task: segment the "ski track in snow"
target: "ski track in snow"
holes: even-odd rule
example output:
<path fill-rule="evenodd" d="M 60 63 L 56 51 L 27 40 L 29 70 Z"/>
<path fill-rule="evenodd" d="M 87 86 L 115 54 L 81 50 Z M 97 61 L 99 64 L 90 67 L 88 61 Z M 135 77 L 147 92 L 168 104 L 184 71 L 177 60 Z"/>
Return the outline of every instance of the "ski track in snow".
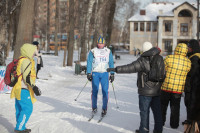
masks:
<path fill-rule="evenodd" d="M 101 86 L 99 90 L 98 101 L 98 112 L 90 122 L 87 122 L 91 114 L 91 82 L 88 83 L 76 101 L 74 100 L 77 96 L 87 81 L 86 74 L 85 76 L 83 71 L 81 75 L 74 75 L 75 64 L 71 67 L 62 67 L 64 51 L 60 51 L 59 56 L 47 55 L 43 55 L 44 67 L 39 72 L 38 77 L 42 79 L 37 79 L 36 84 L 42 91 L 42 96 L 36 97 L 38 101 L 33 106 L 33 112 L 26 126 L 32 129 L 32 133 L 133 133 L 139 126 L 140 121 L 138 99 L 137 88 L 136 84 L 137 80 L 137 74 L 116 74 L 115 76 L 114 87 L 119 109 L 115 108 L 117 107 L 113 91 L 112 85 L 109 86 L 109 93 L 108 112 L 104 119 L 99 123 L 97 123 L 100 117 L 102 104 L 102 99 Z M 10 94 L 0 94 L 0 133 L 13 133 L 16 122 L 15 117 L 15 100 L 10 98 Z M 163 129 L 163 133 L 182 133 L 184 128 L 181 124 L 181 122 L 185 120 L 186 114 L 183 98 L 182 97 L 180 114 L 180 124 L 179 128 L 175 130 L 170 128 L 169 121 L 170 114 L 168 109 L 166 124 Z M 137 58 L 132 55 L 124 54 L 121 53 L 121 60 L 115 60 L 115 66 L 127 64 L 137 59 Z M 153 132 L 154 122 L 153 116 L 151 111 L 150 116 L 150 132 Z M 13 53 L 11 53 L 9 58 L 5 61 L 8 63 L 12 60 Z M 74 52 L 74 61 L 77 60 L 77 51 Z M 82 63 L 86 65 L 86 62 Z"/>

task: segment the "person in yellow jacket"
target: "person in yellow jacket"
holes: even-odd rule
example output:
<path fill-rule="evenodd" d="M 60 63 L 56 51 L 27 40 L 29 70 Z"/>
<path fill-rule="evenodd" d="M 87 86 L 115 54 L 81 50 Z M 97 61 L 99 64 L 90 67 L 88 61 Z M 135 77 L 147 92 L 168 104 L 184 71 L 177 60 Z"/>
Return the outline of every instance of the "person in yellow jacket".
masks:
<path fill-rule="evenodd" d="M 34 92 L 36 96 L 40 96 L 41 94 L 41 92 L 37 86 L 35 86 L 36 73 L 35 68 L 35 63 L 33 59 L 34 55 L 36 51 L 37 47 L 31 44 L 26 43 L 20 48 L 21 55 L 18 62 L 17 69 L 18 80 L 11 92 L 11 98 L 15 98 L 16 119 L 16 122 L 15 133 L 27 133 L 31 132 L 31 129 L 27 129 L 26 127 L 26 123 L 27 123 L 29 119 L 33 109 L 33 103 L 37 101 L 36 100 L 34 96 Z"/>
<path fill-rule="evenodd" d="M 161 105 L 163 122 L 163 126 L 164 126 L 166 119 L 166 114 L 168 105 L 170 102 L 171 111 L 170 120 L 170 124 L 171 128 L 178 128 L 179 124 L 180 110 L 180 104 L 182 92 L 184 91 L 184 88 L 187 74 L 190 70 L 191 66 L 191 61 L 186 57 L 188 50 L 187 45 L 183 43 L 181 43 L 177 45 L 174 52 L 174 55 L 168 55 L 165 59 L 164 61 L 165 63 L 166 77 L 161 87 Z"/>

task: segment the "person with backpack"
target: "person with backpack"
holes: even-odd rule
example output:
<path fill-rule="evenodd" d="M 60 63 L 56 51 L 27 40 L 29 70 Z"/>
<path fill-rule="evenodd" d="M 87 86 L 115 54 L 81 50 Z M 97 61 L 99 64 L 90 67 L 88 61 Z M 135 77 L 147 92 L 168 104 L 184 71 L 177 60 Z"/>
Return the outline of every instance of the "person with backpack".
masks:
<path fill-rule="evenodd" d="M 143 54 L 135 61 L 130 64 L 121 66 L 117 66 L 115 69 L 109 68 L 107 70 L 108 72 L 113 71 L 117 73 L 138 73 L 137 83 L 139 98 L 140 119 L 141 119 L 140 123 L 140 127 L 134 132 L 139 133 L 149 133 L 149 112 L 151 107 L 154 117 L 155 124 L 154 127 L 154 133 L 162 133 L 163 128 L 162 123 L 161 105 L 160 102 L 160 89 L 165 77 L 165 70 L 163 57 L 159 55 L 161 51 L 157 48 L 152 46 L 153 45 L 149 42 L 145 42 L 143 45 Z"/>
<path fill-rule="evenodd" d="M 38 73 L 41 68 L 42 66 L 43 68 L 43 63 L 42 58 L 41 54 L 42 55 L 39 50 L 39 42 L 38 41 L 34 41 L 32 44 L 36 46 L 37 46 L 37 50 L 35 54 L 36 60 L 37 61 L 36 66 L 36 78 L 39 79 L 38 77 Z"/>
<path fill-rule="evenodd" d="M 161 106 L 162 110 L 163 126 L 165 125 L 167 109 L 168 107 L 169 102 L 170 104 L 171 111 L 170 120 L 170 126 L 175 129 L 178 128 L 179 124 L 180 110 L 180 106 L 181 96 L 184 90 L 185 82 L 187 74 L 190 70 L 191 66 L 191 61 L 186 57 L 188 50 L 187 45 L 183 43 L 179 43 L 176 47 L 173 55 L 167 55 L 164 61 L 165 63 L 166 77 L 162 85 L 161 90 Z"/>
<path fill-rule="evenodd" d="M 193 39 L 188 42 L 188 53 L 187 55 L 191 62 L 191 69 L 187 75 L 184 91 L 185 93 L 184 101 L 185 101 L 186 110 L 187 114 L 187 119 L 181 124 L 183 124 L 185 128 L 185 132 L 187 130 L 188 132 L 189 127 L 194 123 L 192 122 L 200 121 L 200 103 L 199 105 L 200 97 L 199 99 L 200 93 L 199 94 L 200 90 L 200 48 L 199 43 L 197 40 Z"/>
<path fill-rule="evenodd" d="M 36 96 L 40 96 L 41 95 L 41 91 L 40 90 L 35 84 L 36 76 L 35 67 L 35 63 L 33 59 L 35 53 L 37 49 L 34 45 L 26 43 L 26 44 L 23 45 L 20 50 L 21 55 L 18 60 L 17 65 L 16 71 L 18 76 L 17 82 L 15 84 L 11 92 L 11 98 L 15 98 L 16 119 L 16 126 L 14 132 L 17 133 L 27 133 L 31 132 L 31 129 L 27 129 L 26 127 L 26 123 L 27 123 L 33 110 L 33 103 L 36 102 L 36 98 L 34 96 L 34 92 Z"/>
<path fill-rule="evenodd" d="M 109 77 L 109 73 L 105 70 L 108 68 L 114 68 L 114 63 L 112 53 L 110 49 L 106 47 L 105 46 L 105 39 L 101 36 L 100 36 L 97 41 L 97 47 L 94 48 L 89 52 L 87 62 L 87 79 L 92 82 L 92 97 L 91 95 L 92 103 L 92 112 L 94 115 L 97 111 L 97 98 L 99 87 L 99 83 L 101 83 L 103 98 L 103 103 L 101 115 L 102 117 L 106 115 L 107 111 L 108 97 L 109 80 L 109 78 L 112 83 L 114 80 L 114 72 L 111 72 L 110 75 L 110 79 Z"/>

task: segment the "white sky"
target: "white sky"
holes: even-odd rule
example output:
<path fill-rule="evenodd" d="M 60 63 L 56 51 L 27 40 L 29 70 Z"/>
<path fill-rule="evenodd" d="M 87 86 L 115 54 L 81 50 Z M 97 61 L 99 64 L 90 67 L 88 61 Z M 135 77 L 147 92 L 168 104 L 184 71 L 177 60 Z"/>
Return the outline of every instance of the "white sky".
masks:
<path fill-rule="evenodd" d="M 196 0 L 154 0 L 156 2 L 181 2 L 185 1 L 192 2 L 196 2 Z M 152 2 L 153 0 L 133 0 L 136 2 L 140 2 L 141 4 L 142 9 L 144 7 L 148 4 Z"/>

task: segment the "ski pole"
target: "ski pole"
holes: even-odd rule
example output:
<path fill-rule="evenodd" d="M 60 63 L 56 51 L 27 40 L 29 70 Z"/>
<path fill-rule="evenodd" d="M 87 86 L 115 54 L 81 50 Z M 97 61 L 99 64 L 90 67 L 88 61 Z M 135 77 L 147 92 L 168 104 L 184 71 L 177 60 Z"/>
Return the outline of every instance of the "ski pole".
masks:
<path fill-rule="evenodd" d="M 117 107 L 118 109 L 119 107 L 117 103 L 116 97 L 114 89 L 114 86 L 112 82 L 112 86 L 114 94 Z"/>
<path fill-rule="evenodd" d="M 87 80 L 86 84 L 84 86 L 76 98 L 76 99 L 73 100 L 77 101 L 77 99 L 83 90 L 86 86 L 89 80 Z"/>

